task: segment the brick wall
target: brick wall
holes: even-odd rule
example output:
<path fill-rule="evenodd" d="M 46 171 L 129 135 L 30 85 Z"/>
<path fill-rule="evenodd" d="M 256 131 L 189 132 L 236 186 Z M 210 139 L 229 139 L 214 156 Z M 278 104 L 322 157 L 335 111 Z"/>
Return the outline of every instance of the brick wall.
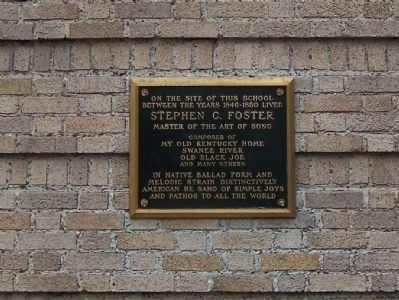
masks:
<path fill-rule="evenodd" d="M 0 7 L 0 292 L 45 292 L 208 292 L 389 292 L 398 291 L 399 259 L 399 213 L 398 209 L 399 161 L 399 1 L 337 0 L 292 0 L 248 2 L 198 2 L 166 1 L 140 2 L 54 1 L 29 2 L 2 1 Z M 133 220 L 128 218 L 128 156 L 129 132 L 128 79 L 134 76 L 275 76 L 294 75 L 296 84 L 297 217 L 293 219 L 272 219 Z"/>

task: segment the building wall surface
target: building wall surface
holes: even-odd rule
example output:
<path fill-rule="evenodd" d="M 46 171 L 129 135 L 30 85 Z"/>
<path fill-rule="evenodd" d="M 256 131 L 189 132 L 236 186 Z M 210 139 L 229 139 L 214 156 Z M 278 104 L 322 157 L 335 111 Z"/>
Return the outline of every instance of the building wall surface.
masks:
<path fill-rule="evenodd" d="M 360 297 L 380 298 L 371 292 L 398 292 L 399 258 L 399 219 L 398 206 L 399 168 L 399 0 L 271 0 L 242 2 L 184 1 L 1 1 L 0 9 L 0 292 L 304 292 L 361 292 Z M 296 136 L 297 218 L 293 219 L 184 219 L 146 220 L 130 219 L 128 215 L 129 81 L 130 77 L 196 76 L 213 77 L 295 76 Z"/>

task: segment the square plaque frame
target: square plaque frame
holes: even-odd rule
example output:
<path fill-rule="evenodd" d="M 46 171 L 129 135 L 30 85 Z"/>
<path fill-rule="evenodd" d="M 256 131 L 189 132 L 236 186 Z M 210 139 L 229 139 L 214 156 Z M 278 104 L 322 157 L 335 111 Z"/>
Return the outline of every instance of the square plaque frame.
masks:
<path fill-rule="evenodd" d="M 228 78 L 168 77 L 170 78 L 134 78 L 130 80 L 130 127 L 129 182 L 130 195 L 129 198 L 129 209 L 130 217 L 135 218 L 293 218 L 296 214 L 295 185 L 295 136 L 294 93 L 294 79 L 291 77 L 280 77 L 244 78 L 240 77 Z M 254 86 L 265 87 L 286 87 L 286 98 L 286 172 L 287 202 L 286 207 L 282 208 L 174 208 L 167 209 L 163 208 L 147 208 L 139 207 L 139 122 L 140 99 L 139 92 L 140 87 L 229 87 L 233 86 L 244 87 L 250 87 Z"/>

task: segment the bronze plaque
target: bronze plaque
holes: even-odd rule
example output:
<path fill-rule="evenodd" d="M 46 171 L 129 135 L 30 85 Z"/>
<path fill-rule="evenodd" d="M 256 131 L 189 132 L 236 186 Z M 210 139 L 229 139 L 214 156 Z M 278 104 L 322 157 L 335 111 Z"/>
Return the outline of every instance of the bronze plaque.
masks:
<path fill-rule="evenodd" d="M 139 218 L 192 218 L 215 217 L 293 217 L 295 213 L 294 113 L 293 78 L 284 77 L 270 78 L 140 78 L 131 80 L 130 155 L 130 215 Z"/>

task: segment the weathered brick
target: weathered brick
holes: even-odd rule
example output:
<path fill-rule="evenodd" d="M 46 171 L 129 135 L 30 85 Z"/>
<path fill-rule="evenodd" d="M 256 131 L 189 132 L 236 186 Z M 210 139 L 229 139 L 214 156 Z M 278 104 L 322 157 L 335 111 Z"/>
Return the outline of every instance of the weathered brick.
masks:
<path fill-rule="evenodd" d="M 302 247 L 303 245 L 302 238 L 302 234 L 300 230 L 286 230 L 282 232 L 275 232 L 275 243 L 276 247 L 284 249 L 298 249 Z"/>
<path fill-rule="evenodd" d="M 315 85 L 317 89 L 318 87 L 318 91 L 323 92 L 343 92 L 344 90 L 344 78 L 340 76 L 318 76 Z"/>
<path fill-rule="evenodd" d="M 214 279 L 214 285 L 212 290 L 215 291 L 241 292 L 268 292 L 272 291 L 272 280 L 270 276 L 261 274 L 241 275 L 232 275 L 227 274 L 223 275 L 217 275 Z"/>
<path fill-rule="evenodd" d="M 149 232 L 147 233 L 136 233 L 118 234 L 116 238 L 117 244 L 117 248 L 124 249 L 130 249 L 135 250 L 142 249 L 151 250 L 149 249 L 160 250 L 166 250 L 175 248 L 175 240 L 173 234 L 169 233 L 161 233 Z"/>
<path fill-rule="evenodd" d="M 0 25 L 0 40 L 31 40 L 33 37 L 33 24 L 9 24 L 3 23 L 1 24 Z"/>
<path fill-rule="evenodd" d="M 311 0 L 309 1 L 301 1 L 297 8 L 298 14 L 302 17 L 331 18 L 335 17 L 339 18 L 343 18 L 347 17 L 349 18 L 358 16 L 360 12 L 358 3 L 354 0 L 349 1 L 341 0 L 329 0 L 325 1 Z"/>
<path fill-rule="evenodd" d="M 309 233 L 307 237 L 308 247 L 318 249 L 357 249 L 365 247 L 367 242 L 365 233 L 360 232 L 332 231 L 327 231 L 323 232 L 315 232 Z"/>
<path fill-rule="evenodd" d="M 10 184 L 26 184 L 28 175 L 27 173 L 28 171 L 28 161 L 22 158 L 16 158 L 11 160 L 11 175 L 9 181 Z"/>
<path fill-rule="evenodd" d="M 303 99 L 303 110 L 306 112 L 360 112 L 362 108 L 362 98 L 358 96 L 328 95 L 306 95 Z"/>
<path fill-rule="evenodd" d="M 56 145 L 56 141 L 54 137 L 21 137 L 19 140 L 19 144 L 16 150 L 20 153 L 50 153 L 55 152 Z"/>
<path fill-rule="evenodd" d="M 201 42 L 203 43 L 198 43 L 194 44 L 193 51 L 193 63 L 195 68 L 199 70 L 210 69 L 212 69 L 213 65 L 213 44 L 209 42 L 210 43 L 205 43 Z"/>
<path fill-rule="evenodd" d="M 19 202 L 21 208 L 38 209 L 49 209 L 72 208 L 77 208 L 77 193 L 72 192 L 68 192 L 32 191 L 24 191 L 20 193 Z"/>
<path fill-rule="evenodd" d="M 130 47 L 129 42 L 123 41 L 112 42 L 110 49 L 111 55 L 111 64 L 112 68 L 125 70 L 129 69 L 130 49 Z"/>
<path fill-rule="evenodd" d="M 91 65 L 92 69 L 98 70 L 105 69 L 110 69 L 111 63 L 111 56 L 110 47 L 109 43 L 100 41 L 102 42 L 97 42 L 92 44 L 91 47 Z"/>
<path fill-rule="evenodd" d="M 397 228 L 396 219 L 397 221 L 397 212 L 389 210 L 377 211 L 365 210 L 363 211 L 357 211 L 352 214 L 351 218 L 352 228 L 364 229 L 368 228 L 375 229 L 390 229 Z"/>
<path fill-rule="evenodd" d="M 280 0 L 278 1 L 272 1 L 268 3 L 269 16 L 272 17 L 278 16 L 280 18 L 293 18 L 295 14 L 295 2 L 291 0 Z"/>
<path fill-rule="evenodd" d="M 23 252 L 22 252 L 3 251 L 0 255 L 0 269 L 3 270 L 18 270 L 23 271 L 28 269 L 28 254 Z"/>
<path fill-rule="evenodd" d="M 323 212 L 321 217 L 323 224 L 323 228 L 330 228 L 337 229 L 341 228 L 342 229 L 349 228 L 350 226 L 350 213 L 348 212 L 335 211 L 331 212 L 327 211 L 328 212 Z"/>
<path fill-rule="evenodd" d="M 394 136 L 382 134 L 369 134 L 365 136 L 367 140 L 367 151 L 370 152 L 394 152 L 395 150 L 395 140 Z"/>
<path fill-rule="evenodd" d="M 16 137 L 13 135 L 9 135 L 7 136 L 1 136 L 0 139 L 0 153 L 15 153 L 16 151 L 17 144 Z"/>
<path fill-rule="evenodd" d="M 4 212 L 0 212 L 0 229 L 3 230 L 18 230 L 29 229 L 30 225 L 30 214 L 28 213 L 5 212 Z"/>
<path fill-rule="evenodd" d="M 32 254 L 32 269 L 38 271 L 55 271 L 60 269 L 61 265 L 61 254 L 53 252 L 54 253 L 50 252 L 39 251 Z"/>
<path fill-rule="evenodd" d="M 22 18 L 28 20 L 37 20 L 41 19 L 45 20 L 58 19 L 77 19 L 79 16 L 79 6 L 76 4 L 70 3 L 72 4 L 42 4 L 36 5 L 26 4 L 22 6 Z"/>
<path fill-rule="evenodd" d="M 115 290 L 117 291 L 152 292 L 170 292 L 175 290 L 174 276 L 169 274 L 152 274 L 148 275 L 146 274 L 144 275 L 115 275 L 114 281 L 115 283 Z"/>
<path fill-rule="evenodd" d="M 70 170 L 69 168 L 70 175 L 70 179 L 69 177 L 70 184 L 75 185 L 87 185 L 88 181 L 88 160 L 85 158 L 72 158 L 70 162 Z"/>
<path fill-rule="evenodd" d="M 35 92 L 39 94 L 58 94 L 63 92 L 64 88 L 63 78 L 61 77 L 38 77 L 40 78 L 35 78 L 34 81 Z"/>
<path fill-rule="evenodd" d="M 162 269 L 170 271 L 199 271 L 203 272 L 208 271 L 217 271 L 222 269 L 222 262 L 220 257 L 214 254 L 207 254 L 195 253 L 193 254 L 171 253 L 163 256 L 162 265 Z"/>
<path fill-rule="evenodd" d="M 318 274 L 316 275 L 311 275 L 309 283 L 309 291 L 316 292 L 366 292 L 366 277 L 362 275 L 336 274 Z"/>
<path fill-rule="evenodd" d="M 108 161 L 107 157 L 102 159 L 98 158 L 99 159 L 93 159 L 89 160 L 89 184 L 92 185 L 107 185 L 108 181 Z"/>
<path fill-rule="evenodd" d="M 61 225 L 61 216 L 59 212 L 47 211 L 42 211 L 44 212 L 39 212 L 35 214 L 34 220 L 35 228 L 41 230 L 45 230 L 60 229 Z"/>
<path fill-rule="evenodd" d="M 271 253 L 269 254 L 265 254 L 260 256 L 260 269 L 264 271 L 293 270 L 316 270 L 320 269 L 319 259 L 320 259 L 319 255 L 314 253 L 283 253 L 275 254 Z"/>
<path fill-rule="evenodd" d="M 86 94 L 107 93 L 111 93 L 124 92 L 125 88 L 125 82 L 124 78 L 120 77 L 98 76 L 85 76 L 83 81 L 78 75 L 73 77 L 69 77 L 67 81 L 66 89 L 68 93 L 81 93 Z"/>
<path fill-rule="evenodd" d="M 76 98 L 62 97 L 53 98 L 53 97 L 34 97 L 30 98 L 24 98 L 21 100 L 22 110 L 23 113 L 78 113 L 78 101 Z"/>
<path fill-rule="evenodd" d="M 187 233 L 183 233 L 180 235 L 179 248 L 182 250 L 198 250 L 196 251 L 206 250 L 206 234 L 202 232 L 191 232 Z"/>
<path fill-rule="evenodd" d="M 88 193 L 82 193 L 79 198 L 80 205 L 82 209 L 107 209 L 108 205 L 108 194 L 106 193 L 95 193 L 92 192 Z"/>
<path fill-rule="evenodd" d="M 110 165 L 112 171 L 110 175 L 110 180 L 111 182 L 113 187 L 119 188 L 123 188 L 128 187 L 129 182 L 128 167 L 128 159 L 125 157 L 116 157 L 111 160 Z"/>
<path fill-rule="evenodd" d="M 172 50 L 172 44 L 168 43 L 161 42 L 154 45 L 155 51 L 153 58 L 153 64 L 155 69 L 160 70 L 171 70 L 173 65 Z"/>
<path fill-rule="evenodd" d="M 370 208 L 394 208 L 396 203 L 395 202 L 395 194 L 393 191 L 385 190 L 376 190 L 372 189 L 374 190 L 370 190 L 368 197 L 368 204 Z"/>
<path fill-rule="evenodd" d="M 123 270 L 125 258 L 123 254 L 119 253 L 83 253 L 69 252 L 65 258 L 64 264 L 64 268 L 68 270 L 78 271 L 87 270 Z"/>
<path fill-rule="evenodd" d="M 76 275 L 70 275 L 62 273 L 54 273 L 50 274 L 20 274 L 18 280 L 16 287 L 16 291 L 41 292 L 76 292 L 78 289 L 78 284 Z"/>
<path fill-rule="evenodd" d="M 243 3 L 237 2 L 238 3 L 227 2 L 223 3 L 217 2 L 215 3 L 207 3 L 205 7 L 205 12 L 209 18 L 259 18 L 263 17 L 267 14 L 267 10 L 264 3 L 260 2 L 241 2 Z"/>
<path fill-rule="evenodd" d="M 376 96 L 365 96 L 364 99 L 364 109 L 367 111 L 382 112 L 386 111 L 390 111 L 392 108 L 392 101 L 391 96 L 385 95 L 380 95 Z"/>
<path fill-rule="evenodd" d="M 70 117 L 66 118 L 66 132 L 74 134 L 79 133 L 117 133 L 125 131 L 125 118 L 121 117 L 107 116 L 103 116 L 101 117 Z"/>
<path fill-rule="evenodd" d="M 14 274 L 11 274 L 3 273 L 1 274 L 0 275 L 0 287 L 1 291 L 6 292 L 10 292 L 14 291 L 13 287 L 14 281 Z"/>
<path fill-rule="evenodd" d="M 159 37 L 168 38 L 184 38 L 188 37 L 193 38 L 216 38 L 218 35 L 218 26 L 216 22 L 210 21 L 183 20 L 176 20 L 174 21 L 162 21 L 157 27 L 156 32 Z"/>
<path fill-rule="evenodd" d="M 346 29 L 344 35 L 348 36 L 365 37 L 396 37 L 399 35 L 398 22 L 397 20 L 387 19 L 389 20 L 378 20 L 372 19 L 374 20 L 348 20 L 346 23 Z"/>
<path fill-rule="evenodd" d="M 32 83 L 32 80 L 28 78 L 0 78 L 0 94 L 21 95 L 31 94 Z"/>
<path fill-rule="evenodd" d="M 186 70 L 191 68 L 192 60 L 192 45 L 189 41 L 188 43 L 184 43 L 176 45 L 174 45 L 173 50 L 173 59 L 174 65 L 177 69 L 182 70 L 186 69 Z"/>
<path fill-rule="evenodd" d="M 35 28 L 35 32 L 34 34 L 37 39 L 64 39 L 67 35 L 68 29 L 67 24 L 58 21 L 54 22 L 50 22 L 40 23 L 36 24 Z"/>
<path fill-rule="evenodd" d="M 0 250 L 10 250 L 14 249 L 14 244 L 15 236 L 16 236 L 15 232 L 9 231 L 5 231 L 7 232 L 0 232 Z"/>
<path fill-rule="evenodd" d="M 0 191 L 0 209 L 12 209 L 15 207 L 16 199 L 16 195 L 15 191 Z"/>
<path fill-rule="evenodd" d="M 115 3 L 115 15 L 117 18 L 128 19 L 133 19 L 142 18 L 146 19 L 157 18 L 167 18 L 171 17 L 171 4 L 164 2 L 144 2 L 140 3 L 133 3 L 135 4 L 127 3 Z"/>
<path fill-rule="evenodd" d="M 379 18 L 384 19 L 389 17 L 392 16 L 391 5 L 391 3 L 386 1 L 378 0 L 366 0 L 363 5 L 363 16 L 367 18 Z"/>
<path fill-rule="evenodd" d="M 109 233 L 101 232 L 97 232 L 93 231 L 95 232 L 84 232 L 81 237 L 80 240 L 81 247 L 86 250 L 87 250 L 110 249 L 111 243 L 111 237 Z"/>
<path fill-rule="evenodd" d="M 382 184 L 399 184 L 399 177 L 397 176 L 397 172 L 399 165 L 399 161 L 396 159 L 391 159 L 380 157 L 375 157 L 371 160 L 372 166 L 371 170 L 372 172 L 372 182 L 379 185 Z"/>
<path fill-rule="evenodd" d="M 270 233 L 264 232 L 227 232 L 223 233 L 219 232 L 220 233 L 213 233 L 211 236 L 214 249 L 266 249 L 271 248 L 272 244 L 272 238 Z"/>
<path fill-rule="evenodd" d="M 188 2 L 183 2 L 181 3 L 175 3 L 173 7 L 173 13 L 174 17 L 180 19 L 180 18 L 185 19 L 197 19 L 201 17 L 201 7 L 200 3 Z"/>
<path fill-rule="evenodd" d="M 77 23 L 71 23 L 69 27 L 69 38 L 76 39 L 83 39 L 90 38 L 88 39 L 103 38 L 120 38 L 124 37 L 124 24 L 121 22 L 97 22 L 91 23 L 79 22 Z"/>
<path fill-rule="evenodd" d="M 157 269 L 158 263 L 158 258 L 156 254 L 151 252 L 152 253 L 143 252 L 136 252 L 131 254 L 130 261 L 130 268 L 133 270 L 153 270 Z"/>
<path fill-rule="evenodd" d="M 306 279 L 304 275 L 299 274 L 299 275 L 295 274 L 289 275 L 280 275 L 278 278 L 277 284 L 277 288 L 279 292 L 303 292 L 305 289 L 306 283 Z"/>
<path fill-rule="evenodd" d="M 133 69 L 145 69 L 150 67 L 150 57 L 151 45 L 148 43 L 135 43 L 132 47 L 131 51 L 132 51 L 133 60 L 132 65 Z"/>
<path fill-rule="evenodd" d="M 111 5 L 110 3 L 102 2 L 100 3 L 85 3 L 83 7 L 82 12 L 83 16 L 88 19 L 105 19 L 109 18 Z"/>
<path fill-rule="evenodd" d="M 306 212 L 302 212 L 298 211 L 296 217 L 297 218 L 289 219 L 260 219 L 256 220 L 256 226 L 259 228 L 264 228 L 268 229 L 273 228 L 280 228 L 284 229 L 289 228 L 295 229 L 304 228 L 314 228 L 316 225 L 315 218 L 313 214 Z"/>
<path fill-rule="evenodd" d="M 390 232 L 378 231 L 372 231 L 374 232 L 370 232 L 368 248 L 378 249 L 394 249 L 399 247 L 399 232 L 395 231 Z"/>
<path fill-rule="evenodd" d="M 235 252 L 230 252 L 225 254 L 224 257 L 225 264 L 227 268 L 228 269 L 232 271 L 254 271 L 255 267 L 255 259 L 253 254 L 249 253 L 240 252 L 234 251 Z"/>
<path fill-rule="evenodd" d="M 1 3 L 0 6 L 0 20 L 5 21 L 14 21 L 18 20 L 18 4 L 16 3 Z"/>
<path fill-rule="evenodd" d="M 80 213 L 76 212 L 76 213 L 71 212 L 66 214 L 66 221 L 65 219 L 66 228 L 70 230 L 72 229 L 81 230 L 115 230 L 123 228 L 124 222 L 123 214 L 119 213 L 106 212 L 98 213 L 88 213 L 84 212 Z"/>
<path fill-rule="evenodd" d="M 49 249 L 53 250 L 64 249 L 76 249 L 76 237 L 74 232 L 21 232 L 18 237 L 18 249 L 28 250 L 43 249 Z"/>
<path fill-rule="evenodd" d="M 377 252 L 379 253 L 374 253 L 360 254 L 355 257 L 354 265 L 356 270 L 361 271 L 381 271 L 396 270 L 399 263 L 399 253 L 387 253 Z"/>
<path fill-rule="evenodd" d="M 325 134 L 320 134 L 318 135 L 309 135 L 305 137 L 305 145 L 307 152 L 359 152 L 363 151 L 363 137 L 356 135 L 347 135 Z"/>
<path fill-rule="evenodd" d="M 376 275 L 372 275 L 371 277 L 372 291 L 377 292 L 393 292 L 397 291 L 397 276 L 393 274 L 378 274 Z"/>
<path fill-rule="evenodd" d="M 305 195 L 306 202 L 306 206 L 310 208 L 360 208 L 364 206 L 363 196 L 363 192 L 338 191 L 329 191 L 327 192 L 306 192 Z"/>
<path fill-rule="evenodd" d="M 366 70 L 367 68 L 365 46 L 364 48 L 363 44 L 357 43 L 353 43 L 348 45 L 348 51 L 349 69 L 354 70 Z"/>
<path fill-rule="evenodd" d="M 350 254 L 346 253 L 341 253 L 337 252 L 339 253 L 325 253 L 323 256 L 323 270 L 326 271 L 348 271 L 350 268 L 351 261 Z"/>
<path fill-rule="evenodd" d="M 252 24 L 252 37 L 260 38 L 273 37 L 279 38 L 284 37 L 296 37 L 301 38 L 310 37 L 311 33 L 311 23 L 306 20 L 286 20 L 282 19 L 281 21 L 277 22 L 270 20 L 258 22 Z"/>
<path fill-rule="evenodd" d="M 206 274 L 184 272 L 179 275 L 181 276 L 176 277 L 176 291 L 183 292 L 187 291 L 188 292 L 208 292 L 209 290 L 210 283 L 210 279 L 208 275 Z"/>
<path fill-rule="evenodd" d="M 233 68 L 234 61 L 235 57 L 234 48 L 234 44 L 229 41 L 223 40 L 219 40 L 216 45 L 216 49 L 214 51 L 214 68 L 217 70 L 232 70 Z"/>
<path fill-rule="evenodd" d="M 82 273 L 80 277 L 81 284 L 83 291 L 92 292 L 106 292 L 110 290 L 110 275 L 108 274 L 94 274 Z"/>
<path fill-rule="evenodd" d="M 166 229 L 175 230 L 207 230 L 218 229 L 219 227 L 219 221 L 216 219 L 211 220 L 197 219 L 169 219 L 167 220 L 162 220 L 161 222 L 162 228 Z"/>

